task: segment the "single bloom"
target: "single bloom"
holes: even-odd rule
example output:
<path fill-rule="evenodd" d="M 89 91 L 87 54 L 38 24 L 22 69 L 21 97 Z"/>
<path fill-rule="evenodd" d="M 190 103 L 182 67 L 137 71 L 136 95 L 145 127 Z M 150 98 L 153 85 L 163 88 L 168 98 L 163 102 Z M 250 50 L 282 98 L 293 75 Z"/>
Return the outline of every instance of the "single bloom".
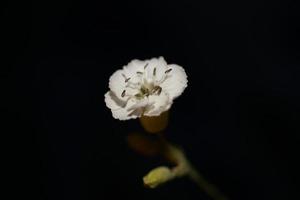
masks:
<path fill-rule="evenodd" d="M 155 58 L 147 60 L 142 60 L 134 59 L 121 69 L 112 74 L 109 80 L 109 90 L 105 95 L 105 102 L 107 107 L 111 109 L 113 117 L 120 120 L 134 119 L 143 116 L 141 115 L 150 116 L 158 116 L 162 113 L 170 109 L 174 99 L 181 95 L 184 90 L 187 86 L 187 76 L 184 69 L 180 66 L 175 64 L 167 64 L 163 57 Z"/>

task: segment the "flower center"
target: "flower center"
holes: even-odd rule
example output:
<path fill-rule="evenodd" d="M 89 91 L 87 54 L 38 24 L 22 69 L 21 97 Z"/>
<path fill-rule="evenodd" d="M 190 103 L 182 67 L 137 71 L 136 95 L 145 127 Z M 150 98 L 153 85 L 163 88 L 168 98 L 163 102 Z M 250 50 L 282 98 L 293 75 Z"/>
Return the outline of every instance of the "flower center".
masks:
<path fill-rule="evenodd" d="M 145 85 L 142 85 L 141 90 L 140 88 L 140 92 L 143 96 L 156 95 L 160 95 L 160 94 L 162 90 L 163 89 L 159 86 L 150 85 L 150 87 L 148 86 L 149 87 L 145 87 Z"/>
<path fill-rule="evenodd" d="M 146 67 L 147 69 L 148 63 L 142 68 L 145 70 L 139 71 L 137 71 L 136 74 L 140 79 L 141 80 L 137 83 L 134 83 L 130 81 L 131 79 L 131 77 L 126 77 L 123 73 L 122 76 L 124 77 L 125 81 L 126 84 L 127 82 L 126 88 L 129 87 L 127 88 L 137 89 L 138 91 L 139 92 L 132 96 L 130 98 L 134 96 L 135 97 L 139 99 L 144 99 L 142 98 L 147 97 L 150 95 L 160 95 L 162 91 L 162 88 L 158 85 L 164 82 L 169 76 L 168 74 L 170 73 L 172 69 L 171 68 L 165 71 L 165 75 L 158 81 L 154 81 L 157 75 L 156 68 L 157 67 L 154 68 L 152 72 L 152 76 L 149 81 L 149 79 L 146 79 L 150 77 L 145 77 L 145 71 Z M 126 96 L 126 90 L 124 90 L 121 95 L 122 97 Z"/>

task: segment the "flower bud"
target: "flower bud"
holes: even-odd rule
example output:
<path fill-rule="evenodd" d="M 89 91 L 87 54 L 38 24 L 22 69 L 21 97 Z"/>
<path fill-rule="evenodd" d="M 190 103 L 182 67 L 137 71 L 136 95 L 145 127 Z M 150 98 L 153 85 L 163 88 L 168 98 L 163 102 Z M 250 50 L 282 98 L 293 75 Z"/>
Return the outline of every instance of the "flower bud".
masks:
<path fill-rule="evenodd" d="M 157 186 L 162 184 L 174 178 L 174 176 L 172 172 L 168 167 L 162 166 L 160 167 L 158 167 L 152 170 L 143 178 L 144 184 L 146 187 L 153 188 L 157 187 Z"/>

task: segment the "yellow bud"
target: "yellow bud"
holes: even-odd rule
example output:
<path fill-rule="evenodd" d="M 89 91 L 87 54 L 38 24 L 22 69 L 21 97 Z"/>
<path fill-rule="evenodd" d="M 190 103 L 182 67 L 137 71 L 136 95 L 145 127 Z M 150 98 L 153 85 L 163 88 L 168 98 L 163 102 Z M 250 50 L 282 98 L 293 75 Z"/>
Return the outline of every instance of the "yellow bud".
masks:
<path fill-rule="evenodd" d="M 174 176 L 172 172 L 168 167 L 162 166 L 160 167 L 158 167 L 152 170 L 143 178 L 144 184 L 146 187 L 153 188 L 157 187 L 157 186 L 166 182 L 174 178 Z"/>

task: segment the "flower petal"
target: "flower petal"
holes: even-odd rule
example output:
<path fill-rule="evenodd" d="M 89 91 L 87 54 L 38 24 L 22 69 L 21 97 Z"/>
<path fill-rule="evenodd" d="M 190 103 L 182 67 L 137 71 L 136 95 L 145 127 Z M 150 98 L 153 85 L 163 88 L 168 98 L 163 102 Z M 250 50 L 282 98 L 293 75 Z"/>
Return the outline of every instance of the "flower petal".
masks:
<path fill-rule="evenodd" d="M 138 101 L 133 105 L 127 108 L 128 111 L 132 111 L 137 109 L 146 107 L 148 104 L 149 100 L 148 98 L 144 98 Z"/>
<path fill-rule="evenodd" d="M 122 120 L 135 119 L 139 117 L 139 114 L 134 113 L 132 114 L 128 112 L 125 108 L 119 108 L 121 109 L 111 110 L 112 112 L 113 117 L 116 119 Z"/>
<path fill-rule="evenodd" d="M 170 101 L 170 99 L 167 93 L 161 92 L 161 94 L 159 95 L 151 95 L 148 97 L 149 101 L 144 113 L 144 115 L 149 116 L 158 116 L 163 112 L 169 109 L 172 103 L 172 101 Z"/>
<path fill-rule="evenodd" d="M 109 80 L 109 86 L 110 90 L 114 92 L 117 97 L 123 100 L 124 100 L 124 97 L 122 97 L 122 94 L 124 90 L 126 85 L 125 84 L 125 76 L 124 78 L 122 74 L 124 74 L 123 70 L 117 70 L 117 71 L 113 73 Z"/>
<path fill-rule="evenodd" d="M 144 67 L 147 63 L 146 61 L 138 60 L 139 59 L 136 59 L 132 60 L 132 61 L 128 63 L 128 65 L 123 67 L 124 71 L 128 77 L 134 77 L 138 74 L 136 72 L 140 71 L 141 73 L 144 69 Z"/>
<path fill-rule="evenodd" d="M 124 107 L 125 107 L 126 103 L 126 102 L 119 99 L 118 98 L 114 93 L 115 92 L 109 91 L 105 94 L 105 102 L 107 107 L 114 110 L 117 109 Z"/>
<path fill-rule="evenodd" d="M 134 119 L 140 117 L 142 114 L 142 110 L 138 108 L 134 110 L 131 109 L 129 109 L 138 104 L 137 103 L 136 100 L 132 99 L 130 99 L 122 108 L 122 106 L 117 108 L 115 107 L 117 106 L 113 107 L 117 109 L 115 109 L 111 108 L 112 114 L 115 119 L 123 120 Z M 113 100 L 115 100 L 114 98 Z M 117 102 L 116 104 L 118 104 Z"/>
<path fill-rule="evenodd" d="M 132 96 L 139 92 L 139 86 L 135 85 L 132 81 L 128 75 L 123 71 L 125 70 L 117 70 L 110 78 L 109 82 L 109 86 L 110 90 L 114 92 L 115 94 L 119 99 L 124 100 L 128 99 L 128 96 Z M 130 83 L 130 87 L 125 87 L 129 85 Z"/>
<path fill-rule="evenodd" d="M 187 76 L 184 69 L 180 66 L 175 64 L 170 64 L 172 65 L 168 65 L 168 69 L 172 70 L 166 75 L 168 76 L 160 85 L 161 88 L 162 86 L 162 90 L 168 93 L 169 96 L 172 100 L 181 95 L 184 90 L 187 86 L 187 81 L 188 83 Z"/>
<path fill-rule="evenodd" d="M 163 57 L 158 57 L 160 58 L 152 58 L 151 60 L 147 60 L 148 64 L 149 63 L 145 71 L 146 75 L 145 76 L 148 82 L 152 81 L 156 83 L 157 82 L 162 79 L 165 75 L 165 71 L 167 70 L 167 64 Z"/>

